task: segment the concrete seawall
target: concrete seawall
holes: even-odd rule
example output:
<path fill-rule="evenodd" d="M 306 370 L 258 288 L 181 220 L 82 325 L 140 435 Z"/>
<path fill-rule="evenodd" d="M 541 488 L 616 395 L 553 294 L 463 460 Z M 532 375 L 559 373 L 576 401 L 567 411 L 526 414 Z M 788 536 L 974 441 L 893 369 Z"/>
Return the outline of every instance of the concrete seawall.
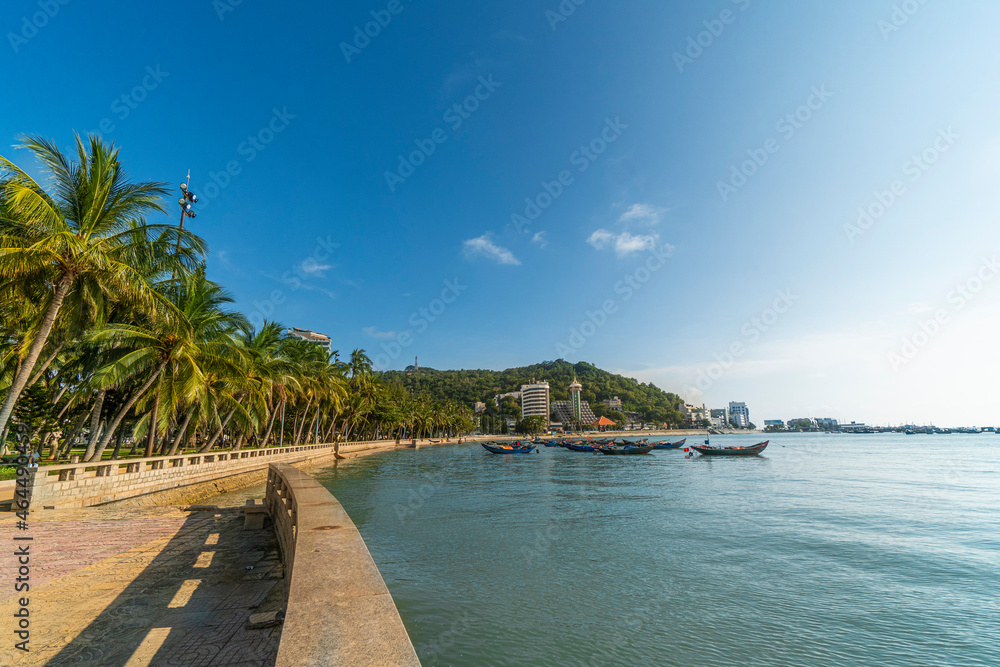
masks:
<path fill-rule="evenodd" d="M 111 503 L 123 503 L 138 506 L 190 503 L 200 499 L 242 487 L 262 483 L 266 478 L 266 471 L 270 463 L 302 463 L 334 456 L 334 444 L 320 444 L 291 447 L 191 454 L 172 456 L 47 466 L 31 469 L 27 481 L 30 510 L 83 508 Z M 391 440 L 344 443 L 339 446 L 340 457 L 349 458 L 408 446 Z"/>
<path fill-rule="evenodd" d="M 265 501 L 282 551 L 289 591 L 285 619 L 276 663 L 277 667 L 419 667 L 419 660 L 389 592 L 359 532 L 339 502 L 310 475 L 288 464 L 270 464 Z"/>

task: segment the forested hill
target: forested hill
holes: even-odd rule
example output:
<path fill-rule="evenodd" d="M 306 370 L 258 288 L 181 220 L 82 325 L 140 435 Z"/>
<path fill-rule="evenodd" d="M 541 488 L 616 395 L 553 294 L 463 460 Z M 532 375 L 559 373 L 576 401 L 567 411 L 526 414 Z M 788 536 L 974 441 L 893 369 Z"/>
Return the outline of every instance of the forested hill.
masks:
<path fill-rule="evenodd" d="M 520 390 L 521 386 L 534 380 L 550 382 L 552 400 L 569 400 L 569 387 L 575 376 L 583 386 L 582 398 L 593 406 L 600 401 L 618 397 L 623 401 L 625 411 L 642 414 L 647 420 L 679 423 L 681 418 L 678 408 L 683 402 L 677 395 L 663 391 L 652 384 L 640 383 L 636 380 L 611 373 L 584 362 L 573 364 L 562 359 L 503 371 L 479 370 L 443 371 L 425 368 L 385 372 L 384 379 L 390 383 L 398 382 L 417 395 L 423 395 L 435 400 L 451 400 L 467 405 L 480 401 L 492 405 L 493 397 L 499 394 Z"/>

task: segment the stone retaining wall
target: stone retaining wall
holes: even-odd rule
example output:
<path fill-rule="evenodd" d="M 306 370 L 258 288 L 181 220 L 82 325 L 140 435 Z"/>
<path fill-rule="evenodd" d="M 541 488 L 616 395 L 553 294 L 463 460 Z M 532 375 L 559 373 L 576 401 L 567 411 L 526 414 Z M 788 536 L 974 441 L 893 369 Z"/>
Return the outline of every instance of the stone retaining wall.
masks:
<path fill-rule="evenodd" d="M 360 534 L 339 502 L 310 475 L 287 464 L 276 463 L 269 466 L 266 502 L 282 552 L 289 593 L 276 667 L 419 667 L 420 663 L 390 594 Z"/>
<path fill-rule="evenodd" d="M 372 452 L 412 446 L 410 441 L 382 440 L 344 443 L 338 445 L 326 444 L 194 454 L 48 466 L 32 469 L 28 479 L 30 510 L 76 508 L 126 501 L 139 506 L 177 502 L 193 502 L 193 495 L 204 497 L 264 481 L 266 468 L 272 462 L 297 463 L 333 455 L 335 450 L 343 458 L 361 456 Z M 233 483 L 210 483 L 239 476 Z M 432 444 L 425 439 L 417 443 L 423 447 Z M 254 471 L 260 472 L 258 476 L 243 476 Z M 167 499 L 167 495 L 176 496 L 176 500 Z"/>
<path fill-rule="evenodd" d="M 28 479 L 29 501 L 31 510 L 87 507 L 128 499 L 266 468 L 270 462 L 298 462 L 333 452 L 333 445 L 326 444 L 206 454 L 189 454 L 181 456 L 132 459 L 39 467 L 32 470 Z"/>

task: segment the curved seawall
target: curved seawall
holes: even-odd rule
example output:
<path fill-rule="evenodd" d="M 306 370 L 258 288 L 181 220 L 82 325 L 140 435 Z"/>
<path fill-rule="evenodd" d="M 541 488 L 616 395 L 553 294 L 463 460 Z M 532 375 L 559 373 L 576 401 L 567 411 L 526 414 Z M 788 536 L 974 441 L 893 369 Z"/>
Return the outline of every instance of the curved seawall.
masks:
<path fill-rule="evenodd" d="M 420 666 L 419 660 L 389 592 L 359 532 L 339 501 L 308 474 L 288 464 L 271 464 L 269 468 L 266 501 L 282 553 L 289 590 L 287 607 L 276 666 L 281 667 L 338 666 Z"/>

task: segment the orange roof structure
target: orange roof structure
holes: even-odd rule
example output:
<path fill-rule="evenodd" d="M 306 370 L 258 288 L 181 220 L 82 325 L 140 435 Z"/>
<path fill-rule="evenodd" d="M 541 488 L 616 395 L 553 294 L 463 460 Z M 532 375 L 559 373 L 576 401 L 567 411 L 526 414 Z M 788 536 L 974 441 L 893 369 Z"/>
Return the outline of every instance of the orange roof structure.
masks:
<path fill-rule="evenodd" d="M 598 428 L 606 426 L 614 425 L 616 423 L 606 417 L 602 416 L 602 417 L 591 425 L 593 427 L 598 427 Z"/>

